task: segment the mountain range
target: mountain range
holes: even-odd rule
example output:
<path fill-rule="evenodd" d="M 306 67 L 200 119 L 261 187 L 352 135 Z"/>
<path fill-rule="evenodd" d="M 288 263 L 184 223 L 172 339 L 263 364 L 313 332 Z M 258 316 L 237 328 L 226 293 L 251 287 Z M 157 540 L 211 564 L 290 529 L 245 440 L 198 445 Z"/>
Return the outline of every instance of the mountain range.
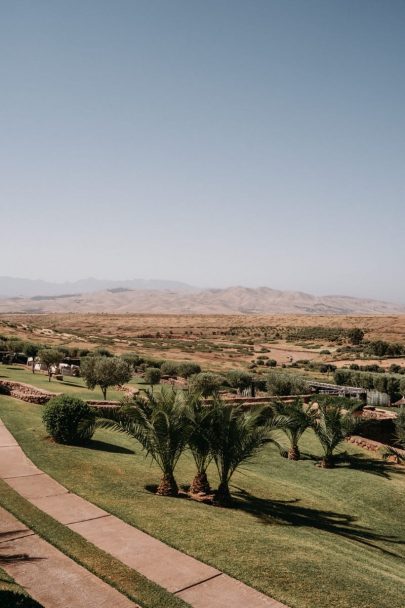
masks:
<path fill-rule="evenodd" d="M 105 313 L 196 314 L 318 314 L 331 315 L 370 314 L 405 314 L 405 306 L 377 300 L 334 295 L 317 296 L 297 291 L 282 291 L 264 287 L 255 288 L 239 287 L 231 287 L 223 289 L 200 289 L 186 284 L 173 281 L 145 280 L 138 279 L 123 281 L 103 281 L 96 279 L 87 279 L 70 283 L 53 283 L 6 277 L 0 277 L 0 312 L 44 313 L 49 312 Z"/>
<path fill-rule="evenodd" d="M 0 298 L 28 297 L 43 296 L 55 296 L 90 293 L 98 291 L 113 289 L 129 289 L 160 290 L 169 289 L 179 291 L 191 291 L 197 289 L 185 283 L 175 281 L 150 279 L 150 280 L 139 279 L 125 280 L 104 280 L 92 278 L 87 278 L 72 282 L 62 282 L 60 283 L 29 279 L 4 276 L 0 276 Z"/>

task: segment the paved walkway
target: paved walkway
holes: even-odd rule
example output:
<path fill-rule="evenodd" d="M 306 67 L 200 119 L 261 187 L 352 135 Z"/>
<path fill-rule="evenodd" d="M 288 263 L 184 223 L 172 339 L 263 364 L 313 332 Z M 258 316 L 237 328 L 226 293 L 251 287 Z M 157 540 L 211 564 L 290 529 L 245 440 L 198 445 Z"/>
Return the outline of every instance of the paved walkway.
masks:
<path fill-rule="evenodd" d="M 224 574 L 220 571 L 170 547 L 76 495 L 71 493 L 52 478 L 36 467 L 26 456 L 4 424 L 0 420 L 0 477 L 26 499 L 43 511 L 130 567 L 136 570 L 152 581 L 178 596 L 195 608 L 287 608 L 285 605 Z"/>
<path fill-rule="evenodd" d="M 7 561 L 1 564 L 2 568 L 22 587 L 45 608 L 111 608 L 140 608 L 127 598 L 42 539 L 6 511 L 0 507 L 0 556 L 26 555 L 26 557 Z"/>

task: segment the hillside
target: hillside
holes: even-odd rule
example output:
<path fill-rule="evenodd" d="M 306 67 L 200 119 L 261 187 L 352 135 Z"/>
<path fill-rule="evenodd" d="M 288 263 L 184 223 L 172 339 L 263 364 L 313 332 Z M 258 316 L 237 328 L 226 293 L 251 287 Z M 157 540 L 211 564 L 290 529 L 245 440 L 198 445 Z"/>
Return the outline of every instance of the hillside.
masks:
<path fill-rule="evenodd" d="M 26 298 L 0 298 L 0 312 L 50 313 L 65 312 L 84 313 L 89 312 L 121 313 L 222 314 L 307 314 L 330 315 L 370 314 L 400 314 L 405 312 L 405 306 L 369 299 L 363 299 L 341 296 L 316 296 L 302 292 L 282 291 L 264 287 L 257 288 L 235 287 L 224 289 L 187 290 L 157 289 L 128 289 L 121 286 L 106 290 L 80 294 L 51 296 L 43 295 Z"/>

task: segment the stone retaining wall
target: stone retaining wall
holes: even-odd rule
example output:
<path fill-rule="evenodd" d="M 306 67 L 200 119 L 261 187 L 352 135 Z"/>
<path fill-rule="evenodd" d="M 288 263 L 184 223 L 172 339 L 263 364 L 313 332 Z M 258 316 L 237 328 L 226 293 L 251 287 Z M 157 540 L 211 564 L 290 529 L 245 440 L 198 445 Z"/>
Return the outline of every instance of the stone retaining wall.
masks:
<path fill-rule="evenodd" d="M 7 380 L 0 380 L 0 394 L 3 393 L 28 403 L 41 404 L 47 403 L 51 398 L 63 394 L 59 392 L 58 393 L 47 391 L 43 389 L 37 388 L 31 385 L 15 381 Z M 96 407 L 105 406 L 110 407 L 117 406 L 119 402 L 117 401 L 87 400 L 86 402 L 90 405 Z"/>
<path fill-rule="evenodd" d="M 42 404 L 46 403 L 53 397 L 62 393 L 55 393 L 34 387 L 31 385 L 19 382 L 8 380 L 0 380 L 0 386 L 6 393 L 13 397 L 29 403 Z"/>
<path fill-rule="evenodd" d="M 375 452 L 382 452 L 389 447 L 387 444 L 356 435 L 353 435 L 346 438 L 346 441 L 352 443 L 370 451 Z M 405 457 L 405 449 L 395 448 L 398 453 Z"/>

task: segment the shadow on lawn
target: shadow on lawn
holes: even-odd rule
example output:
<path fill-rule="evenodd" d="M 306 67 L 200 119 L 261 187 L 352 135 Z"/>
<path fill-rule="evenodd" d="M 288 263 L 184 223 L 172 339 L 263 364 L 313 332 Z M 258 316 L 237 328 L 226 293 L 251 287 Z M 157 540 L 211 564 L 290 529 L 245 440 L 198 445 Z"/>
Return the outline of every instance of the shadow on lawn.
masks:
<path fill-rule="evenodd" d="M 381 459 L 371 458 L 364 455 L 346 455 L 345 459 L 342 462 L 342 466 L 346 465 L 351 469 L 380 476 L 386 479 L 391 479 L 393 475 L 405 475 L 405 469 L 394 465 L 393 464 Z"/>
<path fill-rule="evenodd" d="M 346 452 L 343 452 L 335 456 L 335 469 L 346 468 L 353 469 L 357 471 L 376 475 L 389 480 L 394 475 L 405 475 L 405 469 L 396 466 L 382 459 L 369 457 L 361 454 L 353 455 Z M 320 462 L 322 458 L 322 456 L 306 453 L 301 453 L 301 460 L 313 461 L 315 465 Z"/>
<path fill-rule="evenodd" d="M 85 444 L 86 445 L 81 446 L 83 449 L 87 449 L 106 452 L 112 453 L 127 454 L 135 454 L 135 451 L 121 446 L 109 443 L 99 440 L 91 440 L 90 442 Z"/>
<path fill-rule="evenodd" d="M 257 518 L 263 525 L 284 525 L 313 528 L 334 534 L 362 544 L 397 558 L 404 559 L 402 555 L 389 550 L 375 543 L 382 542 L 400 545 L 405 545 L 405 541 L 400 540 L 395 536 L 391 536 L 374 533 L 370 529 L 356 525 L 356 517 L 349 514 L 326 511 L 300 506 L 300 498 L 287 501 L 268 500 L 257 497 L 238 487 L 233 493 L 236 498 L 234 508 L 246 511 Z"/>
<path fill-rule="evenodd" d="M 85 390 L 87 388 L 84 385 L 73 382 L 62 380 L 57 380 L 58 384 L 61 384 L 66 386 L 75 387 Z"/>

